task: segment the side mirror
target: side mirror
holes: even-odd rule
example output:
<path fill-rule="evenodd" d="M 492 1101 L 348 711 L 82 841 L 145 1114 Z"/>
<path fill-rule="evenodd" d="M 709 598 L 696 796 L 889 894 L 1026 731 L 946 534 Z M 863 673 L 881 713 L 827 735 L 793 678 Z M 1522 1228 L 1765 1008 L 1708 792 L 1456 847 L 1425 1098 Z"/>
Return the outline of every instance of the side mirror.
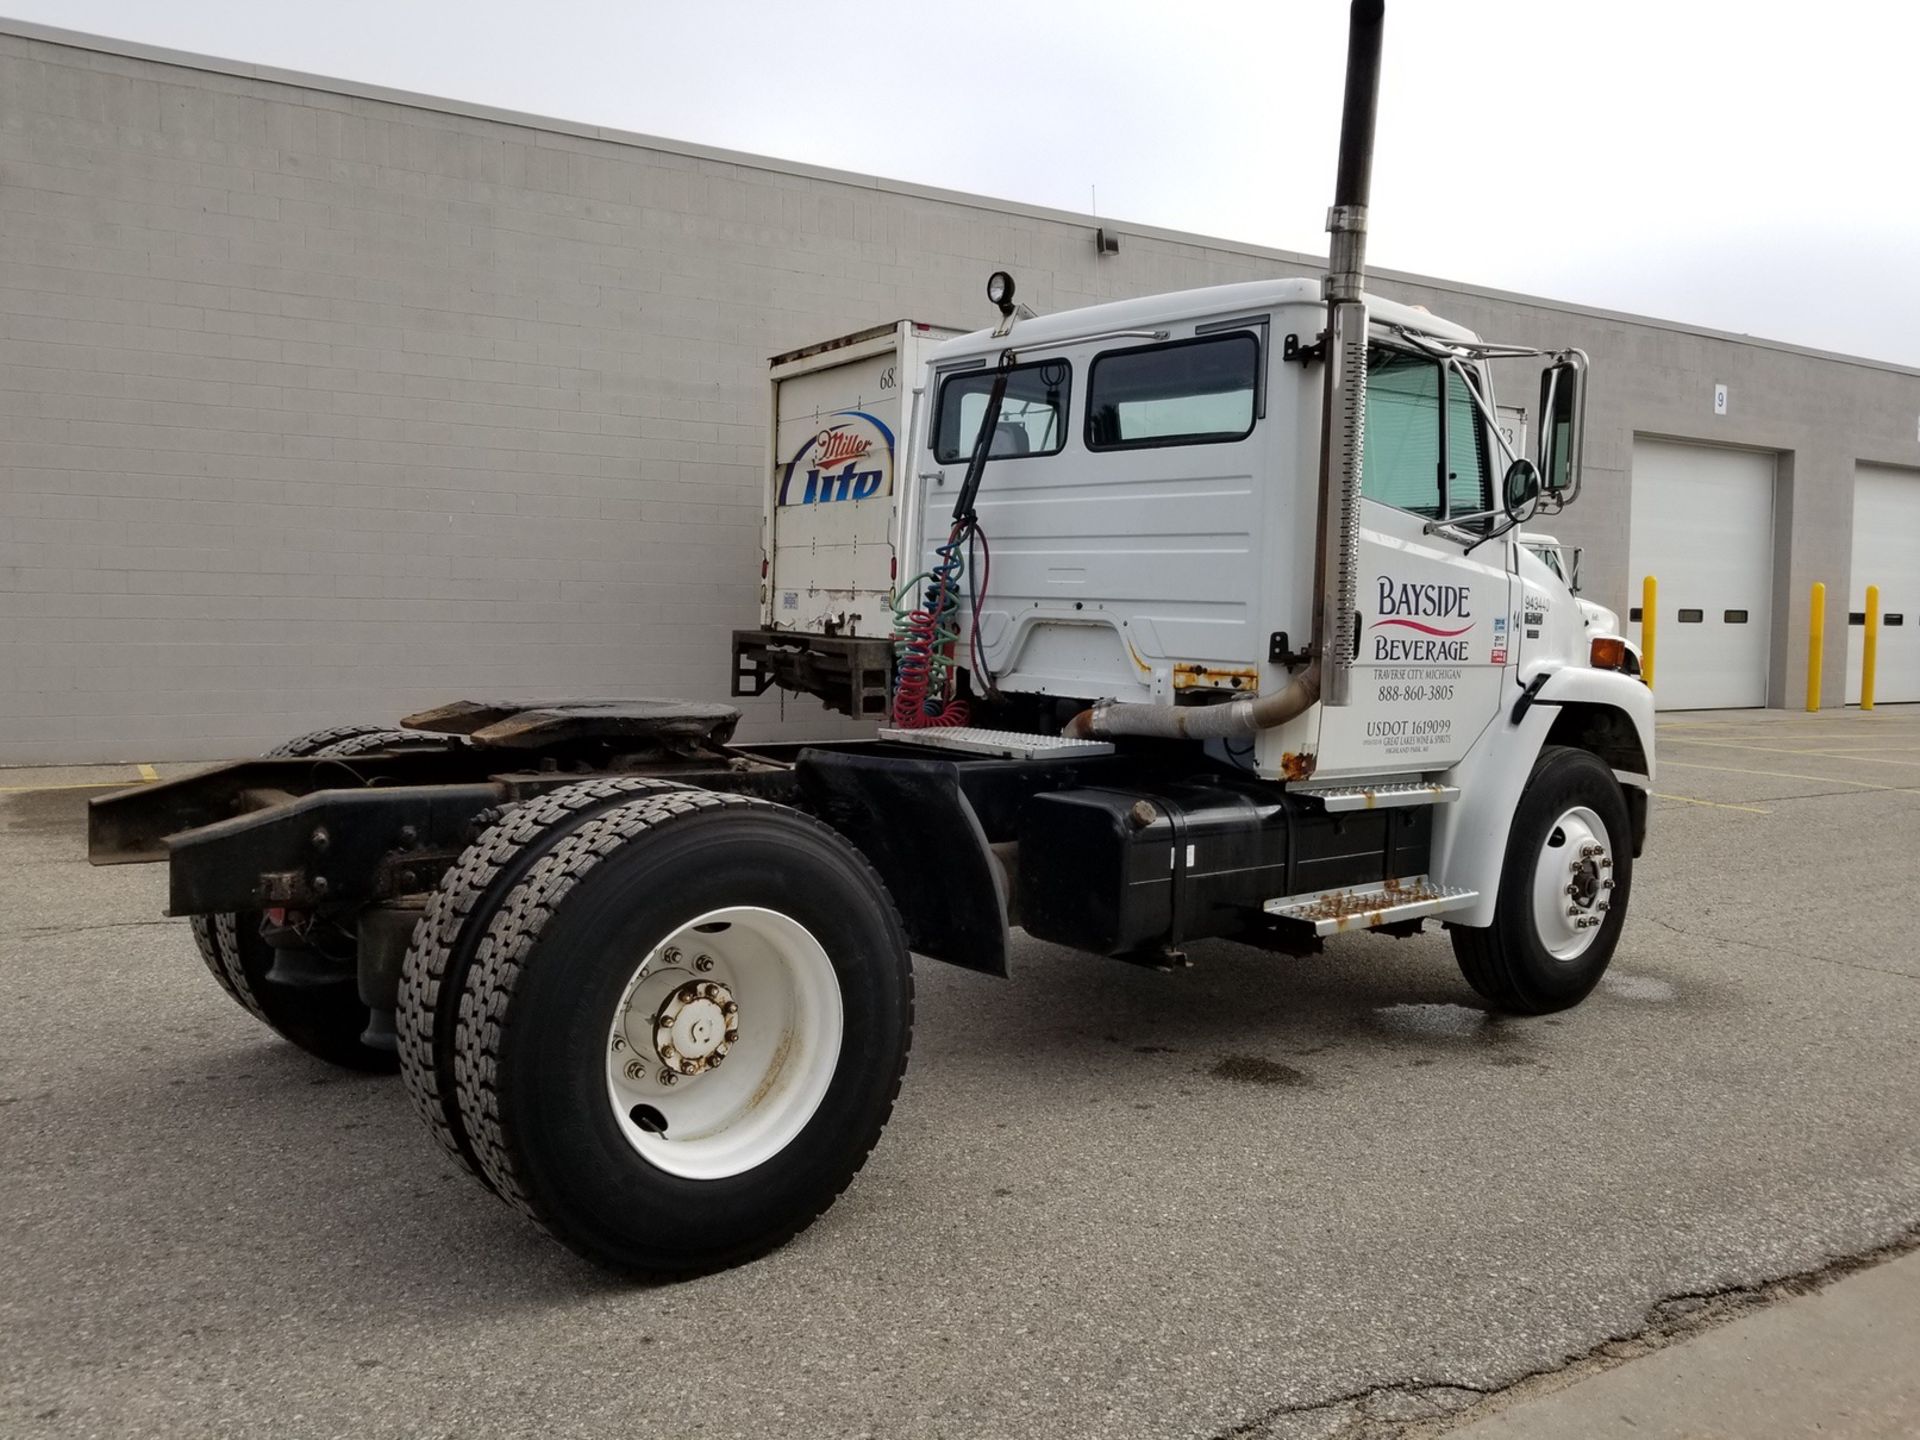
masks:
<path fill-rule="evenodd" d="M 1588 361 L 1583 351 L 1570 350 L 1542 372 L 1540 395 L 1540 425 L 1536 463 L 1546 492 L 1563 504 L 1574 497 L 1579 487 L 1584 428 L 1584 395 Z"/>
<path fill-rule="evenodd" d="M 1540 473 L 1533 461 L 1523 457 L 1514 460 L 1506 472 L 1503 482 L 1502 495 L 1503 508 L 1509 519 L 1517 526 L 1532 517 L 1543 487 Z"/>

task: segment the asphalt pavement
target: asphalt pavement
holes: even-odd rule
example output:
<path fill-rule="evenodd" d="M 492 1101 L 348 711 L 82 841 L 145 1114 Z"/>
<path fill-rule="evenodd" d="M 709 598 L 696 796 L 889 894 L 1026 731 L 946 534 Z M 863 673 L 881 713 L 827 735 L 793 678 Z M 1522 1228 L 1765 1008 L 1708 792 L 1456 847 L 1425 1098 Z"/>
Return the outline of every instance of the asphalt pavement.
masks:
<path fill-rule="evenodd" d="M 639 1287 L 604 1277 L 548 1241 L 443 1159 L 394 1082 L 341 1075 L 279 1043 L 214 987 L 182 922 L 160 919 L 165 877 L 155 866 L 90 871 L 81 855 L 84 799 L 139 771 L 0 772 L 0 1434 L 903 1436 L 1326 1437 L 1473 1421 L 1502 1386 L 1590 1358 L 1679 1304 L 1805 1272 L 1900 1241 L 1920 1226 L 1920 713 L 1879 711 L 1673 716 L 1663 724 L 1657 801 L 1623 942 L 1604 986 L 1578 1010 L 1536 1021 L 1488 1017 L 1458 975 L 1446 937 L 1342 937 L 1308 961 L 1201 943 L 1189 971 L 1165 975 L 1021 940 L 1008 982 L 921 962 L 914 1060 L 887 1136 L 845 1197 L 794 1244 L 747 1268 L 679 1286 Z"/>

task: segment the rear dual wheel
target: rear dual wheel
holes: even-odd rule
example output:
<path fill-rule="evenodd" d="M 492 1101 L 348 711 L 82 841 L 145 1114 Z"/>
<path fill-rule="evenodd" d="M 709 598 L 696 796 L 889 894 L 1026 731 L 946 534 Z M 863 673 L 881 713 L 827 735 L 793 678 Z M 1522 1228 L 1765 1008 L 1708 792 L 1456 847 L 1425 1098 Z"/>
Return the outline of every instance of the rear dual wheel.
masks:
<path fill-rule="evenodd" d="M 467 1136 L 453 1086 L 455 1028 L 460 994 L 495 911 L 532 868 L 577 825 L 623 802 L 684 787 L 674 782 L 638 777 L 615 777 L 565 786 L 508 810 L 464 851 L 431 896 L 405 955 L 395 1013 L 395 1028 L 401 1076 L 417 1112 L 445 1150 L 486 1183 Z"/>
<path fill-rule="evenodd" d="M 314 948 L 301 954 L 307 963 L 276 965 L 277 953 L 263 936 L 261 911 L 194 916 L 190 925 L 200 955 L 221 988 L 252 1015 L 302 1050 L 345 1069 L 390 1073 L 397 1063 L 391 1049 L 365 1043 L 371 1013 L 359 999 L 351 931 L 330 928 L 325 921 L 315 921 Z M 267 752 L 267 758 L 298 757 L 343 759 L 395 749 L 461 743 L 449 737 L 368 726 L 341 726 L 297 737 Z"/>
<path fill-rule="evenodd" d="M 448 1136 L 494 1191 L 588 1259 L 633 1274 L 680 1277 L 742 1262 L 780 1245 L 829 1207 L 876 1144 L 900 1085 L 911 1035 L 912 981 L 904 934 L 884 887 L 864 858 L 832 830 L 790 809 L 742 797 L 680 790 L 626 798 L 594 815 L 563 818 L 516 883 L 469 908 L 459 944 L 469 955 L 457 990 L 445 970 L 430 1013 L 427 985 L 402 985 L 409 1068 L 432 1064 L 431 1085 L 409 1085 L 435 1133 Z M 424 1042 L 447 1028 L 452 1054 Z"/>

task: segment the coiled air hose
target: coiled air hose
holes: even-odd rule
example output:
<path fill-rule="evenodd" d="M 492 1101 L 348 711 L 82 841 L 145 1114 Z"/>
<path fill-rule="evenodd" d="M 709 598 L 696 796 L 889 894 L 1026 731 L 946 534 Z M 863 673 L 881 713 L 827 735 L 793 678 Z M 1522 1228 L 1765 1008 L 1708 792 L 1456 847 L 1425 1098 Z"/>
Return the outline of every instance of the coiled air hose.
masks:
<path fill-rule="evenodd" d="M 970 717 L 967 701 L 955 693 L 955 650 L 959 637 L 958 615 L 965 564 L 965 549 L 971 525 L 956 521 L 946 542 L 936 549 L 939 561 L 931 570 L 913 578 L 899 593 L 904 596 L 922 594 L 921 606 L 908 611 L 895 610 L 896 673 L 893 700 L 893 722 L 900 728 L 963 727 Z"/>

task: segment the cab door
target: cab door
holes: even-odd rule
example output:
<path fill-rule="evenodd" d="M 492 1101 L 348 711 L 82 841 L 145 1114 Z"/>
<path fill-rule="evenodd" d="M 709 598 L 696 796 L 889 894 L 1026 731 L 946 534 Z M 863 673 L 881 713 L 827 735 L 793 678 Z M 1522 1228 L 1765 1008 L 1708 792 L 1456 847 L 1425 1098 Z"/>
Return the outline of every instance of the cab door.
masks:
<path fill-rule="evenodd" d="M 1460 375 L 1424 354 L 1377 344 L 1370 351 L 1363 459 L 1357 659 L 1348 707 L 1324 709 L 1317 776 L 1432 773 L 1459 762 L 1498 713 L 1504 695 L 1503 678 L 1511 666 L 1511 537 L 1484 539 L 1485 520 L 1463 529 L 1429 530 L 1430 522 L 1491 509 L 1491 452 L 1484 424 Z"/>

